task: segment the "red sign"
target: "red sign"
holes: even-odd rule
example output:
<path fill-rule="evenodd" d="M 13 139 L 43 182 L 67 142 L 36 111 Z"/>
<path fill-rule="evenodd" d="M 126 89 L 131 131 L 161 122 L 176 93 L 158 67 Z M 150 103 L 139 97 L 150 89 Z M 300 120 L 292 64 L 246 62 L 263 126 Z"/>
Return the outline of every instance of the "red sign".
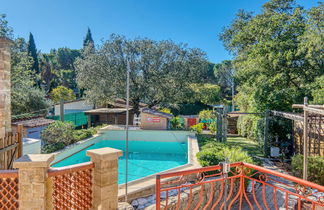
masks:
<path fill-rule="evenodd" d="M 149 122 L 156 123 L 160 123 L 160 118 L 158 117 L 148 117 L 147 120 Z"/>
<path fill-rule="evenodd" d="M 197 119 L 195 118 L 188 118 L 188 127 L 190 127 L 197 124 Z"/>

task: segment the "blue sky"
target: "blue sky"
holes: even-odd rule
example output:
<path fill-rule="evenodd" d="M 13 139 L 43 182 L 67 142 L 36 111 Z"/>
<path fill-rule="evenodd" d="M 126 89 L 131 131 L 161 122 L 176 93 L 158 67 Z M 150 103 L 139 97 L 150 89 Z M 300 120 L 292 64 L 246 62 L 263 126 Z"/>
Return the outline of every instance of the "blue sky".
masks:
<path fill-rule="evenodd" d="M 43 52 L 48 52 L 53 48 L 66 47 L 77 49 L 82 48 L 82 42 L 88 26 L 90 27 L 96 44 L 100 43 L 102 39 L 107 39 L 111 33 L 115 33 L 124 35 L 129 38 L 139 37 L 146 37 L 156 40 L 171 39 L 177 42 L 189 43 L 189 47 L 198 47 L 205 51 L 210 61 L 216 63 L 231 57 L 218 39 L 218 35 L 222 30 L 223 27 L 229 25 L 238 9 L 259 12 L 261 7 L 268 0 L 27 0 L 0 0 L 1 4 L 0 13 L 5 13 L 10 24 L 14 30 L 14 35 L 27 38 L 30 31 L 34 36 L 37 48 Z M 297 0 L 298 3 L 306 8 L 317 5 L 317 0 Z"/>

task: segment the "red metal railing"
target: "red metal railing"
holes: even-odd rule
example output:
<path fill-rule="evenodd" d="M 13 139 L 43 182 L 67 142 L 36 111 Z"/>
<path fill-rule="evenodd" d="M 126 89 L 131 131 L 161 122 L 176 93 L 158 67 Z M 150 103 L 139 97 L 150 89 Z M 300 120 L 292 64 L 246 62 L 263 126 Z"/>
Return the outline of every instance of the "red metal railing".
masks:
<path fill-rule="evenodd" d="M 1 170 L 0 173 L 0 209 L 5 209 L 3 210 L 9 209 L 11 210 L 18 209 L 19 205 L 18 199 L 19 195 L 18 190 L 18 171 L 16 170 Z"/>
<path fill-rule="evenodd" d="M 183 171 L 156 175 L 156 210 L 165 209 L 277 209 L 281 208 L 290 209 L 313 209 L 324 208 L 324 186 L 320 185 L 297 178 L 293 176 L 274 171 L 258 166 L 246 163 L 239 162 L 237 163 L 229 164 L 229 171 L 226 172 L 221 165 Z"/>
<path fill-rule="evenodd" d="M 53 209 L 92 209 L 92 171 L 94 167 L 93 162 L 88 162 L 65 167 L 57 168 L 51 168 L 48 173 L 48 175 L 51 179 L 52 183 L 52 201 Z"/>

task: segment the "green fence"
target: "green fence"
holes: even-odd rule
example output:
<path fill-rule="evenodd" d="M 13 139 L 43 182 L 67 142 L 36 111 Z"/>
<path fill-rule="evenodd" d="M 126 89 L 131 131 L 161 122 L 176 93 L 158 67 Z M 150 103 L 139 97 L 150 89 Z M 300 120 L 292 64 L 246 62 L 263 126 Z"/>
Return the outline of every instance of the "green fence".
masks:
<path fill-rule="evenodd" d="M 83 112 L 76 112 L 78 113 L 74 113 L 64 114 L 64 122 L 71 122 L 77 127 L 85 125 L 87 125 L 88 118 L 86 114 Z M 60 116 L 58 115 L 54 115 L 56 116 L 49 116 L 46 118 L 56 120 L 60 120 Z"/>

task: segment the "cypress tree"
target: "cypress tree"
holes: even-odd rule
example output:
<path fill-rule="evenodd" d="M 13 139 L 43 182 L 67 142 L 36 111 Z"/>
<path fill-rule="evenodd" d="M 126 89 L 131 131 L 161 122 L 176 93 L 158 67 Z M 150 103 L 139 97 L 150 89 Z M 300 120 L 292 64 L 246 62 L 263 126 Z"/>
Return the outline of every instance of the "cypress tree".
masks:
<path fill-rule="evenodd" d="M 29 39 L 27 47 L 28 53 L 28 55 L 32 57 L 33 61 L 32 70 L 34 70 L 38 75 L 39 71 L 39 65 L 37 51 L 33 35 L 32 34 L 31 32 L 29 35 Z"/>
<path fill-rule="evenodd" d="M 83 48 L 84 48 L 89 45 L 93 45 L 91 46 L 94 47 L 94 43 L 91 32 L 90 28 L 88 27 L 87 33 L 85 38 L 83 42 Z"/>

